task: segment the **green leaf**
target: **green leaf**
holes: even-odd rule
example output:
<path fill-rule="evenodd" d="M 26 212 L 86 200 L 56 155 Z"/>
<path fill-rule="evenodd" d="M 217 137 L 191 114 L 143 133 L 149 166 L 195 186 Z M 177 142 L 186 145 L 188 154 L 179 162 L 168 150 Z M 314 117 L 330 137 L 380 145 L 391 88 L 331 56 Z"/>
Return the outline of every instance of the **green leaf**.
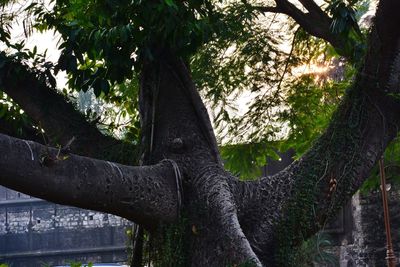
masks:
<path fill-rule="evenodd" d="M 3 118 L 7 111 L 7 107 L 4 105 L 0 105 L 0 118 Z"/>
<path fill-rule="evenodd" d="M 174 8 L 174 9 L 178 10 L 178 8 L 174 1 L 175 0 L 164 0 L 167 5 Z"/>

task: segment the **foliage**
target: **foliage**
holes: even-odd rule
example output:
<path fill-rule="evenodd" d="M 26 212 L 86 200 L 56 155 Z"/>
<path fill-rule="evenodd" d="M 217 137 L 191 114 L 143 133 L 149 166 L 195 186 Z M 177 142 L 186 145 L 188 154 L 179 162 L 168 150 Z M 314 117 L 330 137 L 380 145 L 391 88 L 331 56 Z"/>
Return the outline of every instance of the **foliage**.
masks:
<path fill-rule="evenodd" d="M 285 151 L 291 147 L 295 148 L 298 156 L 305 152 L 321 133 L 329 121 L 332 114 L 345 89 L 351 82 L 355 71 L 365 50 L 365 30 L 359 26 L 359 21 L 368 9 L 370 1 L 344 1 L 339 0 L 328 2 L 321 7 L 333 17 L 332 31 L 344 37 L 348 42 L 345 46 L 346 51 L 337 51 L 325 41 L 312 36 L 297 26 L 292 20 L 280 17 L 275 14 L 261 14 L 245 1 L 231 3 L 220 8 L 219 13 L 223 14 L 221 21 L 225 30 L 217 34 L 192 57 L 191 66 L 194 79 L 203 92 L 203 96 L 212 108 L 214 124 L 217 129 L 220 142 L 230 148 L 221 148 L 228 169 L 245 177 L 254 177 L 266 160 L 259 157 L 263 152 L 265 156 L 275 158 L 275 151 Z M 353 64 L 346 63 L 339 54 L 346 54 Z M 326 68 L 323 72 L 312 72 L 314 66 Z M 247 102 L 244 110 L 236 104 L 245 101 Z M 244 154 L 243 143 L 248 149 Z"/>
<path fill-rule="evenodd" d="M 147 243 L 153 245 L 152 249 L 148 247 L 149 259 L 151 259 L 152 266 L 159 267 L 169 266 L 172 267 L 181 267 L 186 266 L 187 262 L 187 256 L 189 244 L 185 244 L 185 234 L 189 231 L 188 226 L 188 222 L 185 216 L 183 216 L 177 224 L 172 224 L 164 225 L 160 226 L 158 233 L 153 236 L 148 236 L 151 240 Z"/>
<path fill-rule="evenodd" d="M 298 267 L 304 267 L 313 266 L 317 264 L 320 266 L 339 266 L 339 262 L 335 255 L 328 251 L 333 245 L 330 238 L 327 234 L 322 233 L 318 233 L 318 234 L 314 236 L 303 242 L 301 246 L 296 249 L 294 257 L 296 263 Z"/>
<path fill-rule="evenodd" d="M 263 111 L 275 108 L 281 104 L 280 99 L 276 97 L 279 93 L 275 87 L 280 80 L 286 59 L 287 53 L 281 51 L 280 46 L 290 35 L 290 27 L 281 22 L 280 26 L 288 29 L 288 35 L 284 35 L 277 28 L 271 29 L 271 23 L 258 20 L 258 13 L 239 2 L 235 2 L 220 10 L 224 15 L 220 23 L 224 25 L 224 31 L 216 34 L 212 40 L 206 44 L 192 57 L 191 66 L 194 79 L 197 84 L 203 91 L 204 96 L 213 109 L 215 125 L 220 134 L 225 135 L 223 141 L 237 143 L 249 141 L 257 142 L 273 135 L 277 129 L 272 126 L 260 130 L 257 124 L 265 118 L 264 122 L 272 120 Z M 263 99 L 262 104 L 253 99 L 250 109 L 254 112 L 249 112 L 243 117 L 235 116 L 236 107 L 235 103 L 245 91 L 249 92 L 254 95 L 259 95 L 259 100 Z M 227 132 L 222 130 L 228 127 Z"/>
<path fill-rule="evenodd" d="M 273 149 L 274 145 L 271 145 L 271 142 L 264 143 L 254 143 L 231 145 L 227 145 L 220 148 L 221 155 L 225 162 L 225 168 L 229 169 L 233 174 L 240 176 L 243 180 L 249 179 L 253 179 L 257 178 L 261 176 L 261 166 L 265 166 L 269 162 L 266 160 L 279 160 L 280 156 L 277 154 L 276 150 Z M 252 157 L 256 161 L 249 161 Z"/>
<path fill-rule="evenodd" d="M 280 119 L 284 122 L 288 122 L 289 131 L 288 136 L 284 143 L 281 145 L 281 149 L 286 150 L 290 148 L 294 149 L 298 157 L 302 155 L 305 151 L 309 149 L 313 142 L 325 129 L 344 94 L 346 89 L 350 86 L 351 80 L 354 72 L 354 68 L 337 65 L 330 69 L 333 73 L 329 73 L 329 69 L 325 73 L 312 73 L 300 76 L 293 81 L 287 92 L 287 104 L 288 108 L 284 110 L 280 113 Z M 337 75 L 338 72 L 343 72 L 338 78 L 334 79 L 328 76 Z"/>
<path fill-rule="evenodd" d="M 254 267 L 257 265 L 252 261 L 245 261 L 245 262 L 238 264 L 231 265 L 227 265 L 227 267 Z"/>
<path fill-rule="evenodd" d="M 384 159 L 385 175 L 387 180 L 387 184 L 400 184 L 400 141 L 398 138 L 388 145 L 385 151 L 384 155 Z M 360 189 L 361 193 L 366 193 L 370 191 L 379 189 L 381 184 L 380 180 L 379 167 L 375 166 L 369 178 L 365 181 Z"/>
<path fill-rule="evenodd" d="M 0 51 L 0 70 L 6 67 L 7 64 L 13 62 L 18 62 L 28 67 L 41 83 L 45 84 L 51 88 L 56 88 L 56 80 L 51 71 L 53 67 L 53 63 L 45 61 L 47 50 L 43 54 L 37 53 L 37 48 L 36 46 L 31 50 L 24 48 L 25 44 L 23 41 L 9 46 L 16 52 L 7 54 L 3 51 Z M 0 87 L 2 82 L 2 78 L 0 75 Z"/>
<path fill-rule="evenodd" d="M 366 47 L 364 37 L 359 26 L 358 22 L 363 12 L 366 12 L 370 1 L 351 0 L 347 1 L 339 0 L 330 1 L 325 10 L 330 14 L 333 19 L 331 26 L 331 31 L 345 37 L 346 42 L 343 49 L 345 51 L 337 51 L 341 54 L 349 55 L 349 59 L 356 63 L 360 61 L 365 52 Z"/>
<path fill-rule="evenodd" d="M 144 231 L 143 238 L 143 262 L 144 266 L 150 266 L 161 267 L 168 266 L 175 267 L 186 266 L 187 262 L 188 244 L 185 243 L 185 235 L 188 230 L 187 218 L 183 216 L 177 224 L 163 224 L 159 226 L 157 230 L 151 234 L 147 231 Z M 128 258 L 128 264 L 132 264 L 132 254 L 134 234 L 131 229 L 126 231 L 128 237 L 127 252 L 129 253 Z"/>
<path fill-rule="evenodd" d="M 86 264 L 82 264 L 81 262 L 71 261 L 67 261 L 68 266 L 71 267 L 92 267 L 93 265 L 94 264 L 90 262 Z M 44 266 L 42 267 L 50 267 L 51 265 L 46 263 L 42 265 Z"/>
<path fill-rule="evenodd" d="M 21 138 L 27 138 L 27 129 L 39 136 L 40 131 L 35 125 L 32 121 L 14 101 L 4 93 L 0 90 L 0 120 L 4 122 L 7 126 L 9 128 Z M 33 136 L 28 136 L 31 138 Z"/>
<path fill-rule="evenodd" d="M 38 19 L 38 23 L 34 25 L 38 30 L 55 29 L 63 36 L 60 43 L 61 55 L 54 71 L 63 70 L 70 74 L 69 84 L 71 88 L 78 88 L 85 91 L 89 88 L 93 88 L 96 96 L 109 93 L 110 86 L 133 78 L 133 70 L 140 71 L 141 61 L 146 60 L 152 60 L 157 52 L 153 48 L 155 44 L 163 43 L 167 47 L 180 52 L 183 56 L 192 54 L 210 35 L 214 24 L 209 22 L 214 18 L 211 2 L 195 0 L 182 2 L 173 0 L 145 1 L 110 0 L 106 1 L 59 0 L 51 2 L 55 5 L 53 10 L 48 11 L 43 4 L 33 3 L 29 8 Z"/>
<path fill-rule="evenodd" d="M 110 133 L 117 130 L 127 138 L 138 140 L 140 134 L 138 116 L 138 75 L 143 61 L 152 60 L 157 52 L 153 45 L 163 43 L 165 48 L 174 50 L 184 57 L 192 55 L 203 43 L 207 41 L 218 26 L 218 16 L 209 0 L 178 1 L 170 0 L 144 1 L 111 0 L 107 1 L 53 0 L 49 2 L 35 1 L 28 5 L 23 5 L 16 10 L 9 7 L 13 1 L 2 2 L 0 7 L 5 11 L 1 16 L 0 39 L 8 48 L 6 60 L 14 60 L 29 65 L 42 81 L 55 89 L 56 85 L 55 75 L 60 71 L 65 71 L 69 78 L 68 83 L 69 89 L 62 90 L 71 100 L 76 99 L 76 91 L 92 91 L 102 104 L 108 104 L 115 107 L 107 110 L 109 114 L 93 114 L 91 109 L 84 110 L 89 119 Z M 26 38 L 34 30 L 40 31 L 53 30 L 61 35 L 59 46 L 61 54 L 56 64 L 44 61 L 46 55 L 36 55 L 36 47 L 32 51 L 26 50 L 24 41 L 15 44 L 11 37 L 11 27 L 14 20 L 21 17 L 22 13 Z M 122 125 L 113 125 L 118 117 L 125 118 Z M 5 64 L 0 61 L 0 67 Z M 121 112 L 114 112 L 117 108 Z"/>

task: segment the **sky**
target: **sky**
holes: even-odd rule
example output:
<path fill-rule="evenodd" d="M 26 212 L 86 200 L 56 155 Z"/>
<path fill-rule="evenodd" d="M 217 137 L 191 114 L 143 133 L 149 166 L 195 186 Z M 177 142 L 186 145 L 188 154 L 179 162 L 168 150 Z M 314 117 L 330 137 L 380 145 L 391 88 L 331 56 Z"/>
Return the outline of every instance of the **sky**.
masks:
<path fill-rule="evenodd" d="M 28 1 L 21 1 L 21 3 L 14 3 L 8 8 L 19 13 L 18 17 L 12 25 L 11 37 L 14 42 L 25 40 L 27 50 L 28 49 L 33 49 L 36 45 L 38 53 L 44 53 L 47 49 L 46 57 L 46 61 L 57 62 L 60 54 L 60 51 L 57 44 L 60 38 L 60 34 L 56 34 L 52 31 L 46 31 L 42 33 L 35 30 L 27 36 L 25 34 L 24 27 L 24 23 L 29 25 L 29 22 L 26 21 L 26 12 L 23 10 L 33 2 L 30 0 Z M 57 87 L 61 88 L 65 87 L 67 81 L 66 72 L 61 72 L 56 76 L 57 82 Z M 5 45 L 0 43 L 0 48 L 1 50 L 5 49 Z M 45 0 L 45 2 L 50 2 L 47 0 Z"/>

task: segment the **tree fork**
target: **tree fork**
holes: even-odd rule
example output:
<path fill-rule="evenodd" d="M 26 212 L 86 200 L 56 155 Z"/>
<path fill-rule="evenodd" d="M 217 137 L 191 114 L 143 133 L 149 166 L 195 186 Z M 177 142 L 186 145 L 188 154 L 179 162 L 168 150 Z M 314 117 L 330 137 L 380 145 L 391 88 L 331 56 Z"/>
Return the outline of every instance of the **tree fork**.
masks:
<path fill-rule="evenodd" d="M 141 112 L 142 124 L 147 134 L 145 138 L 151 144 L 152 150 L 148 158 L 152 164 L 165 158 L 175 161 L 182 175 L 183 189 L 183 211 L 188 230 L 185 234 L 186 243 L 190 244 L 188 250 L 188 257 L 184 266 L 221 266 L 251 262 L 260 267 L 261 263 L 253 251 L 241 228 L 238 220 L 235 200 L 233 192 L 238 179 L 230 175 L 223 170 L 215 138 L 208 115 L 199 95 L 191 79 L 189 71 L 183 61 L 179 58 L 169 49 L 160 49 L 154 61 L 149 61 L 145 64 L 141 74 Z"/>

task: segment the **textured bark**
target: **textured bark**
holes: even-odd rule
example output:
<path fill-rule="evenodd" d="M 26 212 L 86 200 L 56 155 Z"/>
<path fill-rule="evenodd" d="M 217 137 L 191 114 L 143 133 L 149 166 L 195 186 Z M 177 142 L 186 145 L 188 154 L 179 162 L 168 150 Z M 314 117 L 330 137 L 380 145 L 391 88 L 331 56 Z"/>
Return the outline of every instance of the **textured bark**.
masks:
<path fill-rule="evenodd" d="M 153 166 L 132 167 L 71 155 L 67 159 L 54 157 L 59 152 L 32 142 L 23 141 L 0 135 L 0 183 L 17 190 L 59 203 L 104 211 L 120 215 L 140 223 L 156 233 L 155 226 L 167 222 L 176 223 L 179 215 L 185 218 L 186 230 L 183 243 L 188 244 L 188 253 L 183 266 L 236 266 L 242 263 L 251 262 L 256 266 L 292 266 L 291 258 L 285 258 L 300 241 L 323 227 L 327 221 L 341 205 L 360 185 L 389 142 L 397 135 L 400 122 L 400 104 L 396 97 L 399 93 L 400 79 L 400 18 L 396 11 L 400 10 L 400 2 L 396 0 L 384 0 L 378 10 L 375 28 L 371 32 L 369 51 L 364 64 L 326 131 L 309 152 L 282 172 L 255 182 L 242 182 L 224 170 L 219 155 L 213 131 L 205 108 L 191 79 L 189 70 L 172 49 L 160 48 L 153 51 L 154 61 L 145 61 L 141 73 L 140 109 L 143 135 L 142 142 L 145 148 L 142 162 Z M 304 0 L 303 4 L 311 13 L 316 8 L 310 1 Z M 39 101 L 36 107 L 39 119 L 43 111 Z M 20 100 L 30 106 L 21 92 Z"/>
<path fill-rule="evenodd" d="M 155 228 L 157 224 L 163 221 L 174 221 L 177 217 L 177 197 L 174 171 L 170 163 L 165 161 L 152 166 L 134 167 L 126 166 L 115 163 L 63 153 L 57 149 L 46 147 L 35 142 L 22 140 L 4 135 L 0 135 L 0 178 L 1 184 L 12 189 L 57 203 L 63 204 L 115 214 L 139 223 L 148 228 Z"/>
<path fill-rule="evenodd" d="M 66 98 L 44 83 L 40 81 L 34 73 L 30 71 L 28 67 L 16 62 L 10 61 L 1 68 L 0 79 L 0 83 L 1 89 L 15 101 L 27 114 L 31 118 L 41 127 L 45 130 L 46 136 L 50 138 L 51 144 L 56 144 L 65 145 L 75 136 L 75 140 L 71 145 L 71 151 L 78 154 L 85 156 L 116 161 L 121 163 L 130 164 L 136 163 L 137 158 L 135 146 L 129 143 L 123 142 L 101 133 L 94 124 L 89 123 L 86 119 Z"/>
<path fill-rule="evenodd" d="M 251 248 L 241 229 L 236 213 L 236 207 L 232 191 L 233 185 L 237 183 L 237 178 L 228 175 L 223 169 L 220 161 L 215 139 L 207 113 L 195 87 L 191 81 L 190 74 L 183 61 L 177 58 L 168 50 L 161 50 L 157 56 L 158 60 L 146 64 L 142 72 L 141 100 L 143 129 L 150 129 L 151 148 L 149 157 L 151 161 L 156 162 L 165 158 L 172 159 L 177 165 L 182 176 L 183 188 L 183 209 L 191 229 L 185 236 L 185 243 L 190 244 L 188 257 L 185 266 L 224 266 L 252 261 L 259 266 L 261 265 Z"/>

